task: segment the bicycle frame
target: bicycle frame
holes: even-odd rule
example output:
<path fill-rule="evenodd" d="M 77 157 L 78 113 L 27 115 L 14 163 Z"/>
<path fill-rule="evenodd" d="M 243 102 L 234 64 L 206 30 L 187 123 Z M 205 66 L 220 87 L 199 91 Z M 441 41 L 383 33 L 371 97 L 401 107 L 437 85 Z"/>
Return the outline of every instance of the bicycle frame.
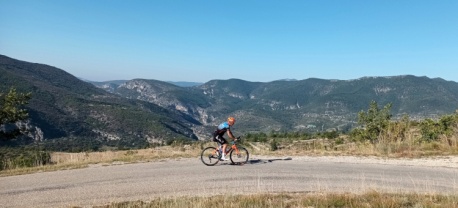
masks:
<path fill-rule="evenodd" d="M 236 154 L 239 154 L 239 149 L 238 151 L 237 145 L 235 141 L 233 141 L 231 146 L 228 146 L 230 147 L 226 150 L 228 151 L 225 151 L 225 154 L 227 154 L 234 150 L 236 151 Z M 218 146 L 217 151 L 221 149 L 222 147 L 222 145 L 218 144 Z"/>

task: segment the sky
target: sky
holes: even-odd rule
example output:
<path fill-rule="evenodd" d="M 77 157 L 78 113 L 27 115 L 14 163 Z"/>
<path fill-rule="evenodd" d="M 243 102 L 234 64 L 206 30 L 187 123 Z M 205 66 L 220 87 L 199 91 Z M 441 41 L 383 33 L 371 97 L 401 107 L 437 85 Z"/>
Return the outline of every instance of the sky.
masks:
<path fill-rule="evenodd" d="M 391 76 L 406 75 L 425 76 L 458 82 L 458 0 L 452 0 L 274 0 L 0 0 L 0 54 L 24 61 L 47 64 L 64 70 L 78 77 L 93 81 L 126 80 L 138 78 L 171 81 L 205 82 L 216 79 L 223 80 L 235 78 L 250 81 L 267 82 L 282 79 L 294 79 L 301 80 L 311 78 L 348 80 L 369 76 Z"/>

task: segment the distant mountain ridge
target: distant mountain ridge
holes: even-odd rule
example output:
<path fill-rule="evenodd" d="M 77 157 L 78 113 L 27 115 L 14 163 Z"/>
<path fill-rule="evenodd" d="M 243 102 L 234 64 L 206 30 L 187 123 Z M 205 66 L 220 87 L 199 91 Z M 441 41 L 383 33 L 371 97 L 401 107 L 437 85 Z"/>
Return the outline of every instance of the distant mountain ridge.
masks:
<path fill-rule="evenodd" d="M 30 135 L 35 139 L 40 138 L 51 140 L 64 138 L 89 139 L 101 145 L 108 144 L 124 147 L 146 145 L 150 142 L 159 142 L 178 138 L 197 139 L 197 137 L 193 132 L 192 127 L 200 125 L 198 121 L 189 118 L 177 111 L 169 111 L 152 103 L 124 98 L 100 89 L 89 83 L 85 82 L 62 70 L 48 65 L 30 63 L 13 59 L 0 54 L 0 91 L 4 92 L 13 86 L 20 92 L 32 92 L 32 98 L 27 106 L 30 116 L 29 125 L 39 128 L 42 135 Z"/>
<path fill-rule="evenodd" d="M 177 82 L 173 81 L 168 81 L 166 82 L 171 83 L 178 86 L 183 87 L 189 87 L 198 86 L 203 84 L 205 83 L 195 82 L 191 82 L 181 81 Z"/>
<path fill-rule="evenodd" d="M 104 81 L 100 82 L 88 80 L 80 78 L 82 80 L 86 82 L 88 82 L 98 87 L 106 90 L 111 92 L 114 88 L 118 87 L 122 84 L 130 80 L 116 80 Z M 191 87 L 201 85 L 204 83 L 194 82 L 187 82 L 183 81 L 179 82 L 169 81 L 165 81 L 168 83 L 170 83 L 180 87 Z"/>
<path fill-rule="evenodd" d="M 139 146 L 176 139 L 208 139 L 215 126 L 230 116 L 235 116 L 238 120 L 233 128 L 235 133 L 282 131 L 303 131 L 348 130 L 356 126 L 357 113 L 368 108 L 369 103 L 373 100 L 382 106 L 392 102 L 392 114 L 398 117 L 408 113 L 412 119 L 432 118 L 455 112 L 458 107 L 458 83 L 437 78 L 420 77 L 409 75 L 386 77 L 365 77 L 353 80 L 329 80 L 313 78 L 302 80 L 280 80 L 269 82 L 251 82 L 239 79 L 215 80 L 188 87 L 183 87 L 167 82 L 149 79 L 122 80 L 102 82 L 85 82 L 60 69 L 48 65 L 30 63 L 0 56 L 0 91 L 6 91 L 11 85 L 24 92 L 32 92 L 32 99 L 28 107 L 30 111 L 30 123 L 42 137 L 31 135 L 35 139 L 39 138 L 56 141 L 70 138 L 96 141 L 96 145 Z"/>
<path fill-rule="evenodd" d="M 215 125 L 229 115 L 235 115 L 238 119 L 239 128 L 243 131 L 313 130 L 307 127 L 322 127 L 314 130 L 339 129 L 347 130 L 355 126 L 358 111 L 367 109 L 370 102 L 374 100 L 380 105 L 393 104 L 392 113 L 398 117 L 408 113 L 413 119 L 434 118 L 444 114 L 453 113 L 458 107 L 458 83 L 437 78 L 418 77 L 410 75 L 401 75 L 388 77 L 365 77 L 353 80 L 327 80 L 314 78 L 294 81 L 284 80 L 269 82 L 250 82 L 238 79 L 222 80 L 213 80 L 198 86 L 187 88 L 176 87 L 157 80 L 131 80 L 118 87 L 113 93 L 132 99 L 138 99 L 153 103 L 171 110 L 177 110 L 194 118 L 205 125 Z"/>

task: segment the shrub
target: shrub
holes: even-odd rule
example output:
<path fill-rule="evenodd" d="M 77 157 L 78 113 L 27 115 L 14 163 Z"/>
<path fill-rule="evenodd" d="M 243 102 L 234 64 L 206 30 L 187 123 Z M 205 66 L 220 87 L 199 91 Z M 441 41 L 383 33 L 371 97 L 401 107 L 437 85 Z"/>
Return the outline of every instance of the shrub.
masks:
<path fill-rule="evenodd" d="M 24 167 L 32 167 L 45 165 L 51 163 L 51 157 L 49 152 L 45 151 L 21 151 L 19 150 L 14 152 L 10 152 L 7 154 L 0 154 L 0 170 L 4 170 L 17 168 Z"/>
<path fill-rule="evenodd" d="M 437 141 L 440 137 L 442 135 L 447 136 L 451 136 L 457 129 L 458 119 L 458 115 L 456 112 L 455 114 L 442 116 L 438 121 L 435 121 L 431 119 L 426 119 L 420 123 L 420 127 L 422 136 L 423 141 Z"/>
<path fill-rule="evenodd" d="M 277 143 L 276 139 L 272 139 L 270 144 L 271 148 L 270 147 L 271 151 L 275 151 L 278 150 L 278 141 Z"/>

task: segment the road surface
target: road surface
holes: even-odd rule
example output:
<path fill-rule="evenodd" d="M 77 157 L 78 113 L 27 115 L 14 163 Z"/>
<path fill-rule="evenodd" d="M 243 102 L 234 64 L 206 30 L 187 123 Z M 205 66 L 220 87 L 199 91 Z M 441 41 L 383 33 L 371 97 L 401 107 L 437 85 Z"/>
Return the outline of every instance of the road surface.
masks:
<path fill-rule="evenodd" d="M 108 166 L 100 165 L 94 165 L 83 169 L 67 170 L 6 177 L 0 177 L 0 207 L 69 207 L 73 206 L 90 207 L 94 205 L 101 205 L 113 202 L 141 200 L 147 201 L 157 197 L 195 196 L 207 196 L 217 194 L 233 194 L 291 192 L 352 192 L 356 193 L 372 190 L 391 192 L 404 192 L 458 194 L 458 167 L 423 166 L 421 162 L 410 165 L 394 163 L 387 163 L 371 162 L 349 158 L 343 160 L 338 157 L 331 158 L 323 157 L 293 157 L 289 160 L 266 156 L 253 157 L 243 166 L 231 165 L 227 161 L 212 167 L 204 166 L 198 158 L 193 158 Z"/>

